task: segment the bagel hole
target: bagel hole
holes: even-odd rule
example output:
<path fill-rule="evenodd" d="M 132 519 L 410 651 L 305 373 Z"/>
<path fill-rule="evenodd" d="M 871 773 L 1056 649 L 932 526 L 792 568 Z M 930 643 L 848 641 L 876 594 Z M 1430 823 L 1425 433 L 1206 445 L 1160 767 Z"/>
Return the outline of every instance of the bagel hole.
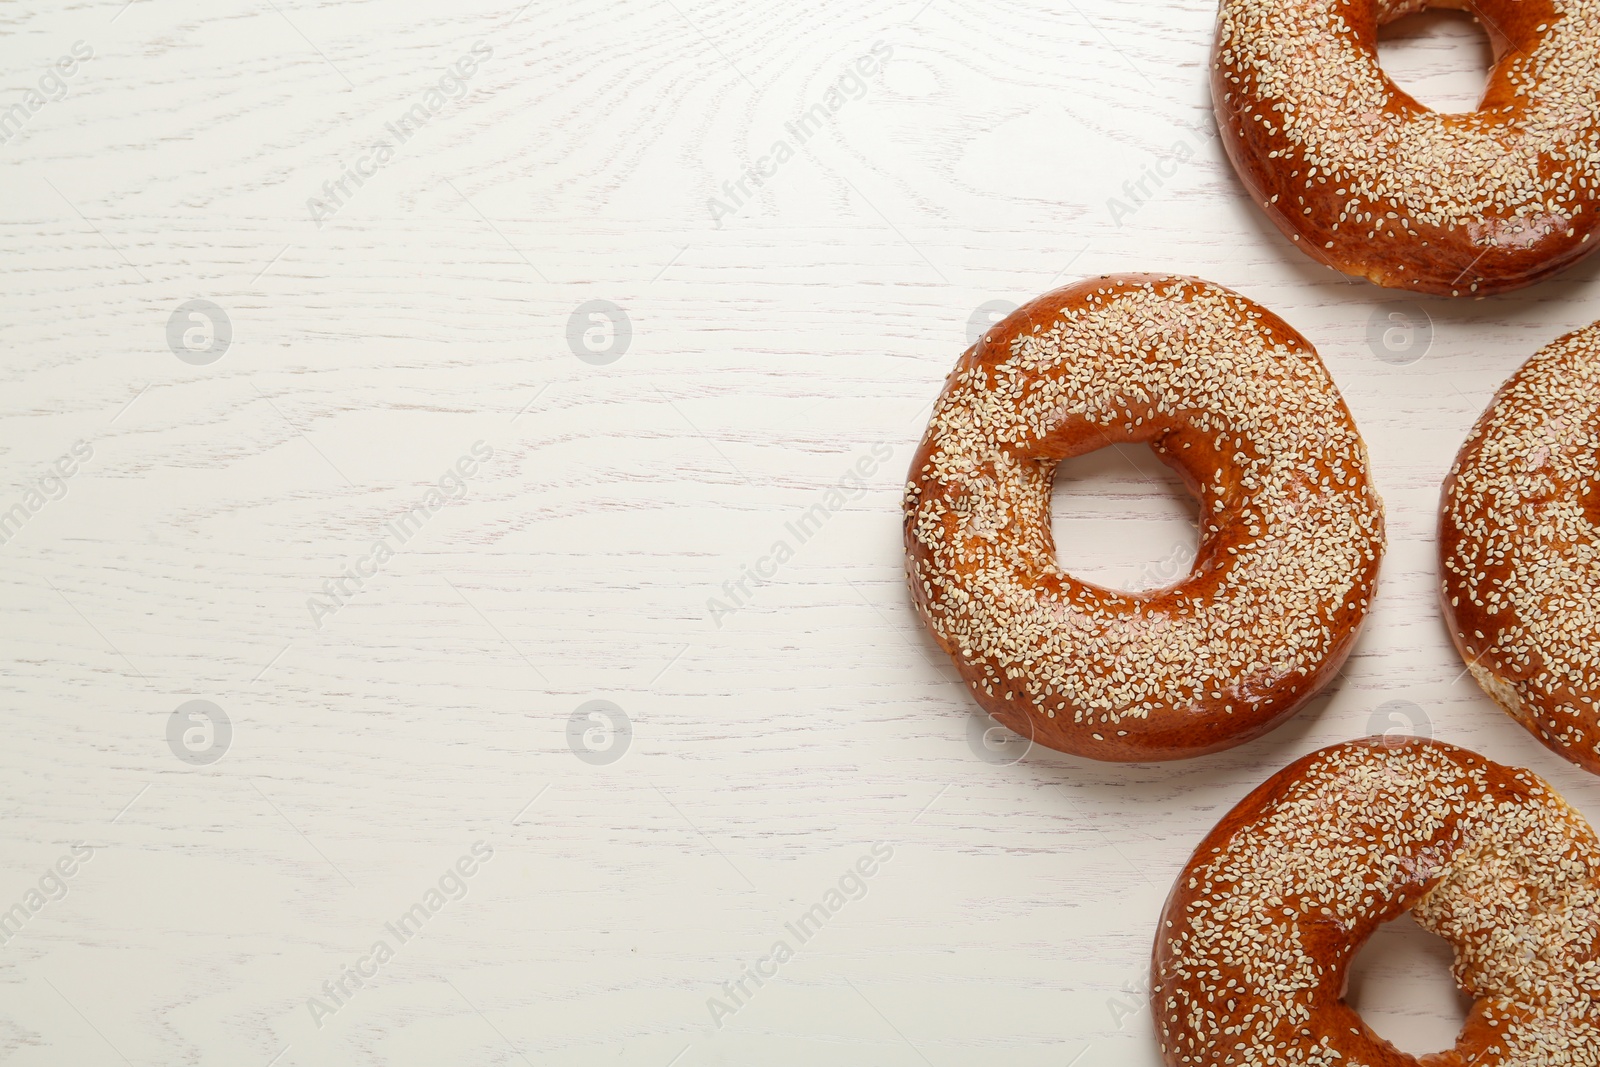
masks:
<path fill-rule="evenodd" d="M 1453 1048 L 1465 1024 L 1473 1000 L 1458 989 L 1451 974 L 1453 950 L 1447 941 L 1421 928 L 1408 913 L 1379 927 L 1350 963 L 1345 1001 L 1374 1032 L 1407 1054 L 1421 1056 Z"/>
<path fill-rule="evenodd" d="M 1191 573 L 1198 545 L 1198 503 L 1180 477 L 1144 443 L 1123 443 L 1060 462 L 1053 483 L 1051 518 L 1058 567 L 1079 580 L 1122 592 L 1146 592 L 1179 584 Z"/>
<path fill-rule="evenodd" d="M 1464 113 L 1476 110 L 1484 94 L 1495 59 L 1490 37 L 1478 19 L 1466 12 L 1446 9 L 1428 9 L 1399 18 L 1378 28 L 1378 54 L 1380 66 L 1391 80 L 1421 105 L 1442 113 Z"/>

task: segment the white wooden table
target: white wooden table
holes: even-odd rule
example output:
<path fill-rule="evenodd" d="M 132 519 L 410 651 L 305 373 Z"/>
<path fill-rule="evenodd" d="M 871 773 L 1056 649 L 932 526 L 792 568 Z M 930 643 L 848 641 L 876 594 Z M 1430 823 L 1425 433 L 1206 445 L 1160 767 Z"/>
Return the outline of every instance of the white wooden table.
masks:
<path fill-rule="evenodd" d="M 1227 807 L 1289 759 L 1373 729 L 1414 728 L 1538 770 L 1599 817 L 1600 783 L 1549 755 L 1464 679 L 1433 604 L 1434 514 L 1446 466 L 1493 388 L 1540 345 L 1597 317 L 1596 260 L 1523 295 L 1423 306 L 1317 267 L 1279 238 L 1241 192 L 1211 132 L 1206 81 L 1212 2 L 546 2 L 16 1 L 3 17 L 4 81 L 3 317 L 4 713 L 0 887 L 0 1062 L 27 1064 L 1047 1065 L 1157 1065 L 1143 982 L 1158 909 L 1186 854 Z M 1342 683 L 1284 729 L 1225 755 L 1163 766 L 1120 766 L 986 748 L 970 702 L 912 614 L 902 581 L 898 489 L 931 400 L 976 322 L 1077 276 L 1120 270 L 1190 272 L 1238 289 L 1282 314 L 1318 345 L 1367 437 L 1390 528 L 1380 600 Z M 1194 538 L 1183 493 L 1142 448 L 1067 463 L 1055 507 L 1063 562 L 1087 577 L 1133 585 L 1177 567 Z M 1421 1052 L 1447 1045 L 1459 1014 L 1432 939 L 1398 933 L 1364 959 L 1361 1005 L 1379 1028 Z M 1486 61 L 1468 23 L 1422 19 L 1405 25 L 1407 83 L 1468 104 Z M 841 483 L 850 489 L 802 544 L 787 526 Z"/>

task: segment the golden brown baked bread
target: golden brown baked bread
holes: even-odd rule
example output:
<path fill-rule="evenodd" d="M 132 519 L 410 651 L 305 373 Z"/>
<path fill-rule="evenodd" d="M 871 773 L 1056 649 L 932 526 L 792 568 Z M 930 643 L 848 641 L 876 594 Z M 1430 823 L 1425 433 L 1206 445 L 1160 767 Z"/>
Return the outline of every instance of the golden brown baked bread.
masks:
<path fill-rule="evenodd" d="M 1371 738 L 1327 748 L 1291 765 L 1248 796 L 1204 840 L 1178 878 L 1164 911 L 1152 959 L 1152 1007 L 1166 1064 L 1176 1067 L 1596 1067 L 1600 1058 L 1600 843 L 1586 822 L 1533 773 L 1498 765 L 1465 750 L 1434 741 Z M 1402 1053 L 1371 1030 L 1344 1000 L 1349 963 L 1376 927 L 1410 910 L 1418 923 L 1455 946 L 1455 981 L 1475 1000 L 1456 1048 L 1421 1059 Z"/>
<path fill-rule="evenodd" d="M 1272 728 L 1331 680 L 1350 651 L 1373 589 L 1383 545 L 1382 506 L 1369 483 L 1365 449 L 1342 399 L 1312 347 L 1282 320 L 1240 295 L 1196 279 L 1122 274 L 1053 291 L 1010 315 L 963 355 L 947 382 L 912 464 L 904 502 L 908 580 L 921 616 L 984 708 L 1004 726 L 1051 748 L 1103 760 L 1163 760 L 1195 755 L 1239 744 Z M 1059 460 L 1122 442 L 1145 442 L 1199 497 L 1200 544 L 1191 575 L 1170 588 L 1127 594 L 1078 581 L 1057 567 L 1050 525 L 1051 478 Z"/>
<path fill-rule="evenodd" d="M 1594 773 L 1600 770 L 1600 575 L 1600 323 L 1561 338 L 1534 355 L 1501 388 L 1473 428 L 1443 487 L 1439 532 L 1441 602 L 1453 640 L 1479 685 L 1499 704 L 1554 751 Z"/>
<path fill-rule="evenodd" d="M 1244 184 L 1277 226 L 1303 250 L 1338 269 L 1393 288 L 1440 294 L 1479 296 L 1523 286 L 1575 262 L 1596 247 L 1590 237 L 1600 217 L 1600 0 L 1456 0 L 1425 5 L 1417 0 L 1222 0 L 1213 63 L 1213 99 L 1222 140 Z M 1497 59 L 1478 111 L 1462 114 L 1440 114 L 1417 103 L 1380 70 L 1376 50 L 1378 25 L 1426 6 L 1472 10 L 1490 31 Z"/>

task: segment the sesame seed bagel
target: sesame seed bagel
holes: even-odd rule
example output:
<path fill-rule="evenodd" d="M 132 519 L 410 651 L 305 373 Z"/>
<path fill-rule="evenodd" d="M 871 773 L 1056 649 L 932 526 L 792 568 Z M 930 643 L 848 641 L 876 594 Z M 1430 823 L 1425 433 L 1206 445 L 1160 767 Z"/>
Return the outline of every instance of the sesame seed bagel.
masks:
<path fill-rule="evenodd" d="M 1304 250 L 1334 267 L 1384 286 L 1436 294 L 1481 295 L 1522 287 L 1572 263 L 1595 248 L 1590 236 L 1600 218 L 1600 93 L 1600 0 L 1222 0 L 1213 63 L 1213 99 L 1223 143 L 1246 186 L 1279 228 Z M 1497 60 L 1477 111 L 1445 115 L 1418 104 L 1381 71 L 1376 50 L 1379 25 L 1426 7 L 1468 9 L 1487 26 Z"/>
<path fill-rule="evenodd" d="M 1430 740 L 1371 738 L 1326 748 L 1291 765 L 1248 796 L 1205 839 L 1180 875 L 1165 907 L 1153 954 L 1152 1004 L 1165 1062 L 1172 1067 L 1467 1067 L 1597 1067 L 1600 1053 L 1600 841 L 1582 817 L 1531 772 L 1500 766 L 1463 749 Z M 1378 926 L 1407 912 L 1455 948 L 1455 981 L 1475 1001 L 1454 1050 L 1418 1059 L 1376 1035 L 1344 1000 L 1350 961 Z"/>
<path fill-rule="evenodd" d="M 1221 750 L 1261 734 L 1289 715 L 1332 678 L 1350 650 L 1372 593 L 1383 545 L 1382 507 L 1369 482 L 1365 449 L 1342 399 L 1311 345 L 1280 319 L 1237 293 L 1191 278 L 1120 274 L 1056 290 L 1014 312 L 965 353 L 948 379 L 911 466 L 904 502 L 908 580 L 920 615 L 984 709 L 1009 729 L 1052 748 L 1102 760 L 1166 760 Z M 1144 442 L 1180 475 L 1199 499 L 1200 543 L 1191 574 L 1171 588 L 1126 594 L 1077 580 L 1058 567 L 1050 525 L 1053 473 L 1060 460 L 1124 442 Z"/>
<path fill-rule="evenodd" d="M 1474 426 L 1443 487 L 1439 531 L 1441 601 L 1452 639 L 1479 684 L 1491 697 L 1552 750 L 1594 773 L 1600 770 L 1600 580 L 1600 323 L 1561 338 L 1536 354 L 1504 384 Z"/>

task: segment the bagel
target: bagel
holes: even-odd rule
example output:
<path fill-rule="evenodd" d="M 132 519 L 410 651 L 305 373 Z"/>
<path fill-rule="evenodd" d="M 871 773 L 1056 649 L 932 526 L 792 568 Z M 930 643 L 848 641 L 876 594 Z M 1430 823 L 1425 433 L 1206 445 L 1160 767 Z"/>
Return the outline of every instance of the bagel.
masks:
<path fill-rule="evenodd" d="M 1241 743 L 1277 725 L 1332 679 L 1349 652 L 1368 607 L 1383 546 L 1382 506 L 1369 481 L 1365 448 L 1343 401 L 1311 345 L 1279 318 L 1238 294 L 1192 278 L 1120 274 L 1059 289 L 1013 312 L 963 355 L 947 381 L 910 469 L 903 502 L 908 582 L 919 615 L 986 711 L 1014 732 L 1055 749 L 1102 760 L 1165 760 L 1197 755 Z M 1057 565 L 1049 522 L 1053 471 L 1060 460 L 1125 442 L 1145 442 L 1199 498 L 1200 542 L 1191 573 L 1172 587 L 1127 594 L 1074 579 Z"/>
<path fill-rule="evenodd" d="M 1221 0 L 1213 63 L 1213 103 L 1225 148 L 1250 194 L 1294 244 L 1338 270 L 1393 288 L 1437 294 L 1480 296 L 1521 287 L 1567 266 L 1595 248 L 1591 235 L 1600 218 L 1600 103 L 1594 87 L 1600 76 L 1600 0 L 1457 0 L 1428 4 L 1413 0 Z M 1468 9 L 1486 24 L 1497 59 L 1477 111 L 1447 115 L 1422 106 L 1389 79 L 1377 62 L 1378 26 L 1426 6 Z"/>
<path fill-rule="evenodd" d="M 1589 771 L 1600 771 L 1600 578 L 1600 323 L 1560 338 L 1533 356 L 1503 385 L 1476 423 L 1444 483 L 1439 516 L 1440 598 L 1453 641 L 1481 688 L 1549 748 Z"/>
<path fill-rule="evenodd" d="M 1152 957 L 1152 1009 L 1165 1061 L 1171 1067 L 1299 1065 L 1321 1067 L 1596 1067 L 1600 1058 L 1600 844 L 1590 826 L 1539 778 L 1447 744 L 1416 739 L 1371 738 L 1326 748 L 1293 764 L 1249 795 L 1206 837 L 1182 871 L 1166 904 Z M 1370 1029 L 1344 999 L 1351 960 L 1376 927 L 1407 912 L 1455 948 L 1455 981 L 1475 1001 L 1454 1050 L 1420 1060 L 1401 1052 Z"/>

